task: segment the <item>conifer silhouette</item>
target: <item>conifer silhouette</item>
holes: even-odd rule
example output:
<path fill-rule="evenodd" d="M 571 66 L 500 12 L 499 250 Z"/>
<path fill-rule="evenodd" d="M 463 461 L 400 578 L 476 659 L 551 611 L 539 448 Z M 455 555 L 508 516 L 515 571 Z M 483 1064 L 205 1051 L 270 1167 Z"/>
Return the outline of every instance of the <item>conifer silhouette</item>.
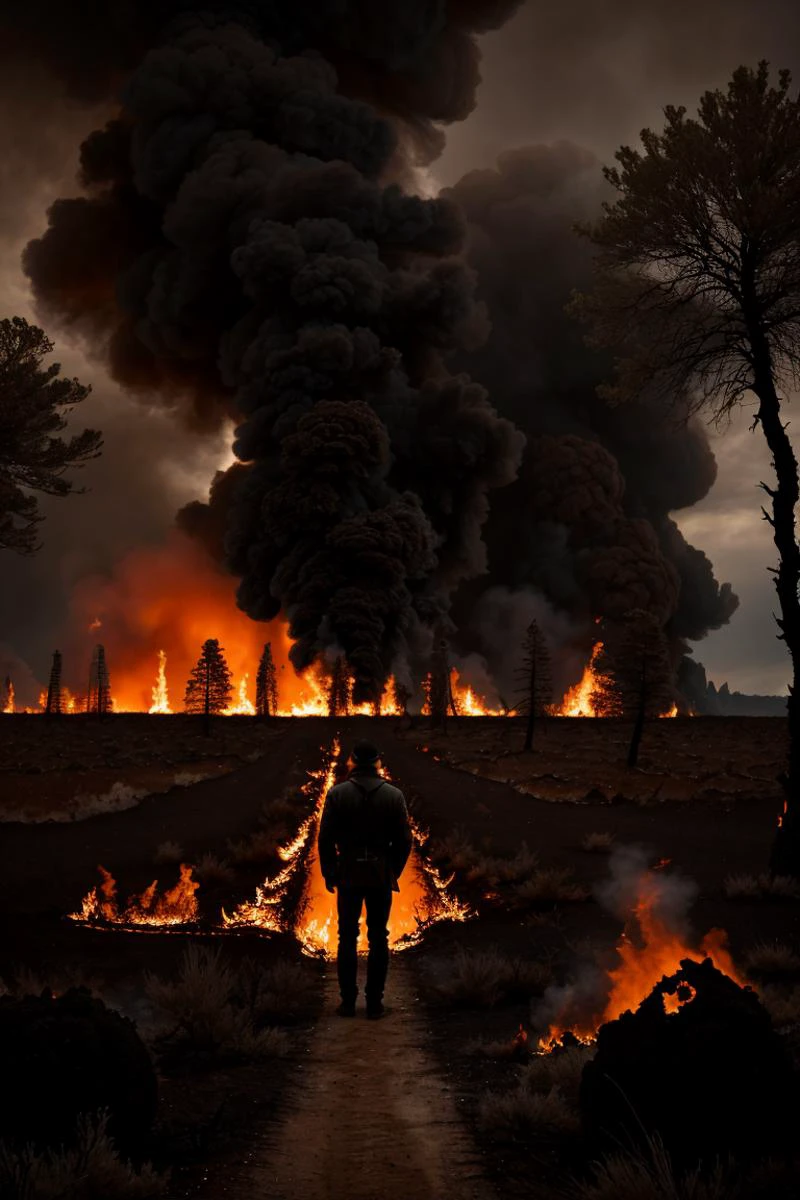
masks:
<path fill-rule="evenodd" d="M 346 716 L 350 710 L 351 690 L 351 683 L 347 669 L 347 665 L 343 655 L 339 655 L 334 661 L 331 671 L 328 690 L 328 715 L 332 717 Z"/>
<path fill-rule="evenodd" d="M 256 678 L 256 714 L 263 717 L 273 717 L 277 715 L 278 701 L 277 674 L 271 650 L 271 645 L 268 641 L 264 646 Z"/>
<path fill-rule="evenodd" d="M 527 717 L 525 738 L 523 748 L 526 752 L 532 749 L 535 724 L 537 718 L 545 714 L 552 698 L 552 676 L 550 655 L 544 638 L 535 620 L 532 620 L 527 629 L 523 647 L 522 665 L 516 673 L 520 683 L 519 691 L 520 699 L 516 707 L 518 712 Z"/>
<path fill-rule="evenodd" d="M 620 625 L 607 624 L 601 628 L 603 648 L 596 660 L 595 673 L 603 686 L 592 695 L 593 707 L 598 716 L 615 716 L 634 720 L 627 762 L 632 767 L 636 765 L 645 722 L 669 710 L 674 700 L 673 673 L 664 629 L 656 617 L 644 610 L 635 609 L 626 613 Z"/>
<path fill-rule="evenodd" d="M 193 669 L 187 682 L 184 699 L 184 708 L 187 713 L 204 715 L 204 730 L 208 734 L 210 726 L 210 717 L 221 713 L 230 705 L 232 694 L 231 674 L 217 639 L 208 639 L 203 645 L 201 655 Z"/>
<path fill-rule="evenodd" d="M 89 686 L 87 695 L 86 712 L 102 715 L 106 714 L 113 709 L 109 678 L 104 647 L 98 643 L 93 654 L 90 670 Z"/>
<path fill-rule="evenodd" d="M 60 715 L 63 711 L 63 700 L 61 683 L 62 657 L 57 649 L 53 655 L 46 706 L 46 715 Z"/>
<path fill-rule="evenodd" d="M 440 632 L 436 638 L 431 659 L 431 668 L 427 682 L 428 704 L 431 722 L 434 727 L 445 727 L 448 711 L 452 709 L 453 715 L 458 715 L 452 693 L 450 675 L 449 648 L 446 637 Z"/>

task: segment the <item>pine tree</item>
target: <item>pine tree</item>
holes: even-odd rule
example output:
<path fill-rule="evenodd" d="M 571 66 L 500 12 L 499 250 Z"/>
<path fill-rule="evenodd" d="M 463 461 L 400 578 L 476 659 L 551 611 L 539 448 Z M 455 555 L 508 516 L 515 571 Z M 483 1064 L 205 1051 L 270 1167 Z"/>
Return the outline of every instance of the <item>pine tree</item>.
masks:
<path fill-rule="evenodd" d="M 601 629 L 603 648 L 596 660 L 596 673 L 604 685 L 592 696 L 595 712 L 600 716 L 617 716 L 634 721 L 627 762 L 630 767 L 637 765 L 639 748 L 646 720 L 658 717 L 669 710 L 674 700 L 673 671 L 663 627 L 651 613 L 636 608 L 625 614 L 621 625 L 608 624 Z"/>
<path fill-rule="evenodd" d="M 333 717 L 346 716 L 350 710 L 351 690 L 351 684 L 347 669 L 347 665 L 343 655 L 339 655 L 334 661 L 331 671 L 328 690 L 328 716 Z"/>
<path fill-rule="evenodd" d="M 217 639 L 209 639 L 203 644 L 201 656 L 192 671 L 185 690 L 184 705 L 186 713 L 201 714 L 205 717 L 205 732 L 209 732 L 211 715 L 216 715 L 224 711 L 231 703 L 232 693 L 231 674 L 224 657 L 223 651 Z"/>
<path fill-rule="evenodd" d="M 113 709 L 109 678 L 104 647 L 98 644 L 93 654 L 90 670 L 89 687 L 87 695 L 86 712 L 104 715 Z"/>
<path fill-rule="evenodd" d="M 552 698 L 552 676 L 550 655 L 544 638 L 535 620 L 532 620 L 527 629 L 523 649 L 522 665 L 517 672 L 520 683 L 520 700 L 516 707 L 520 713 L 527 716 L 525 740 L 523 748 L 526 752 L 532 750 L 534 730 L 536 718 L 544 715 Z"/>
<path fill-rule="evenodd" d="M 61 683 L 62 657 L 57 649 L 53 655 L 46 706 L 46 715 L 60 715 L 63 711 L 63 700 Z"/>
<path fill-rule="evenodd" d="M 278 703 L 277 675 L 271 649 L 271 645 L 268 641 L 264 646 L 256 678 L 256 714 L 263 717 L 273 717 L 277 715 Z"/>

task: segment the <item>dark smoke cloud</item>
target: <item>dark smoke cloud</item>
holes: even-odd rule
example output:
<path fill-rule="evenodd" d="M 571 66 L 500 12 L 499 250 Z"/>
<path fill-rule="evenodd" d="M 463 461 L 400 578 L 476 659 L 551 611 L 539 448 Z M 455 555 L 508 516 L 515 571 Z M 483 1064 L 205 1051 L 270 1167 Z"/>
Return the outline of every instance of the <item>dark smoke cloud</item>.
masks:
<path fill-rule="evenodd" d="M 573 290 L 591 286 L 591 247 L 572 228 L 598 211 L 604 187 L 597 162 L 589 152 L 565 142 L 505 152 L 493 170 L 472 171 L 446 193 L 465 213 L 468 224 L 467 259 L 478 278 L 478 294 L 491 314 L 492 330 L 484 345 L 460 359 L 488 388 L 495 404 L 523 430 L 528 441 L 517 482 L 491 497 L 491 514 L 484 531 L 490 573 L 485 587 L 534 588 L 590 632 L 596 617 L 620 620 L 631 608 L 644 608 L 669 627 L 675 650 L 726 622 L 737 605 L 729 585 L 717 585 L 708 557 L 687 544 L 668 514 L 695 503 L 707 493 L 716 476 L 716 465 L 702 425 L 686 419 L 686 400 L 678 395 L 667 409 L 645 399 L 612 410 L 599 400 L 595 390 L 611 368 L 608 360 L 585 347 L 582 330 L 564 311 Z M 456 607 L 465 647 L 492 653 L 493 637 L 484 630 L 479 584 L 466 585 Z"/>
<path fill-rule="evenodd" d="M 516 6 L 505 1 L 433 4 L 426 0 L 377 15 L 370 4 L 258 5 L 193 14 L 174 7 L 156 34 L 155 7 L 114 9 L 114 19 L 93 31 L 98 52 L 131 27 L 132 45 L 156 40 L 123 84 L 121 113 L 85 141 L 80 159 L 84 195 L 52 206 L 48 231 L 28 248 L 25 264 L 43 312 L 102 347 L 115 377 L 131 389 L 162 398 L 202 427 L 237 412 L 236 452 L 250 467 L 230 485 L 219 483 L 204 524 L 210 542 L 219 546 L 219 506 L 227 505 L 225 547 L 231 566 L 242 578 L 238 601 L 251 616 L 265 620 L 281 608 L 289 618 L 296 664 L 303 667 L 331 644 L 341 645 L 355 672 L 357 699 L 378 696 L 386 674 L 421 626 L 446 612 L 453 588 L 485 567 L 480 532 L 487 510 L 486 492 L 513 480 L 522 447 L 521 435 L 492 408 L 483 389 L 446 369 L 447 356 L 478 341 L 486 322 L 473 297 L 474 277 L 458 258 L 464 227 L 453 203 L 412 196 L 390 181 L 402 173 L 402 151 L 420 158 L 436 143 L 433 123 L 463 118 L 473 105 L 479 57 L 473 34 L 498 25 Z M 131 68 L 129 49 L 113 51 L 82 91 L 93 96 Z M 195 506 L 183 521 L 199 532 L 205 521 Z M 20 18 L 16 36 L 25 43 L 25 19 Z M 61 78 L 74 87 L 72 67 Z"/>

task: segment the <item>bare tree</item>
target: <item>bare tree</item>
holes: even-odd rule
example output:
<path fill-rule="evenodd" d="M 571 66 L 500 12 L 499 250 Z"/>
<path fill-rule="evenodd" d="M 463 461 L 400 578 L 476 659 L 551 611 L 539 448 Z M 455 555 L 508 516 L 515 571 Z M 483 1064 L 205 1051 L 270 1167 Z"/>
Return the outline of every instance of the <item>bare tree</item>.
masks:
<path fill-rule="evenodd" d="M 552 699 L 552 674 L 550 654 L 544 638 L 535 620 L 532 620 L 527 629 L 523 649 L 522 665 L 517 672 L 517 677 L 520 681 L 518 711 L 527 717 L 525 738 L 523 747 L 524 751 L 532 751 L 535 723 L 537 719 L 545 714 Z"/>
<path fill-rule="evenodd" d="M 770 859 L 773 873 L 800 875 L 800 557 L 794 519 L 800 491 L 797 463 L 782 414 L 783 395 L 800 380 L 800 100 L 789 95 L 790 75 L 784 70 L 772 86 L 766 62 L 755 70 L 738 67 L 725 91 L 705 92 L 696 119 L 688 119 L 684 108 L 667 107 L 663 132 L 642 131 L 642 150 L 623 147 L 615 154 L 619 165 L 604 172 L 618 195 L 598 223 L 583 230 L 597 247 L 599 275 L 593 294 L 576 299 L 575 310 L 591 322 L 593 344 L 614 348 L 618 366 L 615 384 L 604 393 L 617 402 L 647 391 L 672 400 L 685 416 L 703 408 L 719 422 L 751 391 L 758 402 L 752 429 L 761 427 L 771 454 L 776 484 L 761 484 L 771 504 L 761 511 L 771 527 L 779 558 L 775 581 L 780 606 L 779 635 L 787 644 L 793 669 L 788 703 L 789 757 L 783 779 L 784 809 Z"/>
<path fill-rule="evenodd" d="M 53 655 L 45 712 L 48 716 L 53 715 L 60 715 L 63 711 L 63 700 L 61 680 L 62 664 L 62 656 L 57 649 Z"/>
<path fill-rule="evenodd" d="M 33 491 L 61 497 L 75 491 L 73 483 L 64 478 L 64 473 L 98 456 L 102 445 L 101 434 L 87 429 L 67 439 L 60 437 L 67 424 L 65 413 L 86 398 L 91 390 L 74 379 L 61 379 L 59 363 L 42 366 L 43 360 L 53 351 L 53 345 L 41 329 L 19 317 L 0 320 L 0 547 L 28 555 L 37 549 L 36 529 L 42 518 Z"/>
<path fill-rule="evenodd" d="M 602 649 L 595 660 L 595 676 L 602 685 L 592 696 L 593 709 L 598 716 L 615 716 L 633 720 L 633 726 L 627 761 L 629 767 L 637 765 L 640 745 L 646 720 L 660 717 L 669 711 L 674 701 L 674 682 L 667 641 L 662 624 L 649 612 L 637 608 L 626 613 L 621 624 L 607 622 L 601 627 Z"/>
<path fill-rule="evenodd" d="M 263 717 L 273 717 L 277 715 L 278 709 L 278 698 L 277 675 L 271 649 L 271 645 L 268 641 L 264 646 L 256 678 L 256 714 Z"/>

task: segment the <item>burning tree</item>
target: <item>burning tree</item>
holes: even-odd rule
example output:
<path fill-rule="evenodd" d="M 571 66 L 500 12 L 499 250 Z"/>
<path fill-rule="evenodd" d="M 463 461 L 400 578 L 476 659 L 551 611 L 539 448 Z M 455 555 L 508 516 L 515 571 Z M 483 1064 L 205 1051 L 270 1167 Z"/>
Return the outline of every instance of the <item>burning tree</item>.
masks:
<path fill-rule="evenodd" d="M 264 646 L 256 677 L 256 714 L 263 717 L 273 717 L 277 715 L 278 701 L 277 674 L 271 650 L 271 645 L 268 641 Z"/>
<path fill-rule="evenodd" d="M 13 714 L 15 707 L 15 692 L 13 683 L 10 676 L 7 675 L 4 680 L 2 696 L 2 712 L 8 714 Z"/>
<path fill-rule="evenodd" d="M 334 661 L 331 672 L 328 689 L 328 715 L 334 717 L 347 715 L 350 707 L 351 689 L 347 666 L 343 656 L 339 655 Z"/>
<path fill-rule="evenodd" d="M 45 713 L 49 715 L 60 715 L 63 711 L 63 700 L 61 680 L 62 656 L 57 649 L 53 655 L 53 659 L 51 668 Z"/>
<path fill-rule="evenodd" d="M 779 564 L 774 576 L 781 614 L 777 623 L 792 660 L 792 680 L 788 698 L 789 760 L 783 779 L 784 811 L 773 847 L 771 866 L 774 873 L 800 875 L 800 553 L 794 524 L 800 489 L 797 462 L 782 413 L 782 396 L 800 374 L 800 99 L 790 97 L 790 73 L 782 70 L 776 86 L 770 86 L 768 64 L 762 61 L 756 70 L 738 67 L 725 91 L 705 92 L 696 119 L 687 119 L 685 108 L 666 107 L 664 132 L 642 131 L 642 151 L 625 146 L 616 152 L 618 166 L 605 169 L 606 178 L 619 194 L 598 223 L 582 230 L 598 248 L 598 283 L 593 293 L 576 301 L 576 311 L 592 323 L 592 343 L 613 348 L 617 363 L 617 383 L 605 393 L 616 401 L 648 393 L 676 399 L 687 416 L 704 407 L 719 421 L 752 391 L 758 402 L 752 428 L 761 427 L 772 457 L 777 486 L 762 484 L 772 511 L 762 510 L 773 532 Z"/>
<path fill-rule="evenodd" d="M 646 719 L 657 718 L 671 706 L 674 696 L 673 673 L 663 627 L 651 613 L 636 609 L 626 614 L 621 625 L 608 623 L 603 629 L 603 644 L 596 663 L 596 676 L 603 684 L 591 695 L 596 716 L 617 716 L 634 720 L 627 761 L 629 766 L 637 765 L 639 748 Z"/>
<path fill-rule="evenodd" d="M 86 706 L 86 712 L 103 715 L 111 711 L 113 706 L 110 687 L 110 683 L 106 660 L 104 647 L 98 644 L 94 651 L 91 664 Z"/>
<path fill-rule="evenodd" d="M 185 690 L 184 705 L 186 713 L 203 714 L 206 732 L 208 732 L 210 716 L 222 713 L 230 704 L 233 691 L 230 672 L 222 650 L 217 639 L 208 639 L 203 645 L 201 655 L 192 671 Z"/>
<path fill-rule="evenodd" d="M 37 549 L 36 528 L 42 519 L 36 498 L 30 495 L 31 490 L 57 496 L 66 496 L 75 490 L 72 483 L 64 479 L 64 472 L 98 456 L 102 443 L 101 434 L 87 429 L 66 440 L 58 436 L 66 427 L 67 421 L 63 414 L 86 398 L 91 390 L 74 379 L 60 379 L 60 364 L 52 363 L 43 368 L 42 361 L 53 351 L 53 345 L 42 330 L 19 317 L 0 320 L 0 539 L 0 547 L 24 554 L 31 554 Z"/>
<path fill-rule="evenodd" d="M 520 700 L 516 707 L 519 712 L 527 716 L 524 750 L 529 752 L 532 748 L 535 722 L 536 718 L 545 714 L 552 698 L 552 677 L 550 656 L 546 642 L 535 620 L 532 620 L 527 629 L 524 643 L 522 664 L 517 673 L 521 686 L 519 690 Z"/>

